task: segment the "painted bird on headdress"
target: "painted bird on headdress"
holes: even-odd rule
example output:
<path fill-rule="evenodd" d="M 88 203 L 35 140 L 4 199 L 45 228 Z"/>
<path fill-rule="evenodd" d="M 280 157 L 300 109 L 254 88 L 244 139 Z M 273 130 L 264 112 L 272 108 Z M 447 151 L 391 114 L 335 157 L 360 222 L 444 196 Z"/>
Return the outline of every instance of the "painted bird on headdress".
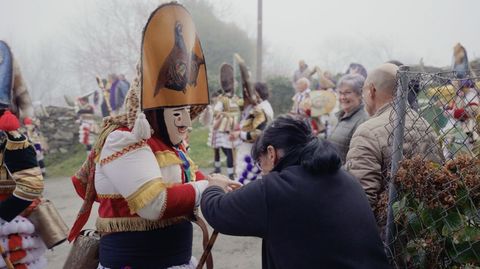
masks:
<path fill-rule="evenodd" d="M 187 50 L 183 36 L 183 25 L 177 21 L 175 25 L 175 42 L 174 46 L 167 57 L 160 70 L 158 76 L 154 95 L 155 97 L 162 88 L 166 88 L 177 91 L 181 91 L 185 93 L 187 85 L 196 86 L 197 82 L 197 78 L 200 66 L 205 63 L 205 59 L 203 57 L 199 57 L 192 51 L 187 51 Z"/>

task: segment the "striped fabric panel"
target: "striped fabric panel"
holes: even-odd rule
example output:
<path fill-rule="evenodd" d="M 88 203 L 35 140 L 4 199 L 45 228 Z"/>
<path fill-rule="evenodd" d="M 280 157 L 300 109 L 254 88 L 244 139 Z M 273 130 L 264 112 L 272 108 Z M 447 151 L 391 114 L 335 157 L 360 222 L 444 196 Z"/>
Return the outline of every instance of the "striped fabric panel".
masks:
<path fill-rule="evenodd" d="M 14 181 L 15 179 L 16 187 L 14 193 L 15 196 L 19 198 L 31 201 L 35 199 L 40 197 L 43 191 L 44 185 L 43 179 L 41 171 L 39 167 L 35 167 L 33 168 L 27 169 L 16 172 L 12 174 Z"/>

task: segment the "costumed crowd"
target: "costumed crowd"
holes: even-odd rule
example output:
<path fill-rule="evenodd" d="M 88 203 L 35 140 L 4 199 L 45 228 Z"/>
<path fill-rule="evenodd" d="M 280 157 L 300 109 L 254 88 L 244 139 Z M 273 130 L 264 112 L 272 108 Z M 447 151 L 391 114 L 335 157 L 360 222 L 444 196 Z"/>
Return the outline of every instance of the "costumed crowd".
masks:
<path fill-rule="evenodd" d="M 400 62 L 390 61 L 368 71 L 360 64 L 352 62 L 344 74 L 336 76 L 318 67 L 311 68 L 302 59 L 292 78 L 292 106 L 287 114 L 276 116 L 268 98 L 273 91 L 266 83 L 250 81 L 249 70 L 242 58 L 236 54 L 234 64 L 223 63 L 219 69 L 220 89 L 209 92 L 204 53 L 192 17 L 182 5 L 173 2 L 159 6 L 145 21 L 136 75 L 130 84 L 123 75 L 110 74 L 107 79 L 97 78 L 99 89 L 78 97 L 75 105 L 79 127 L 79 142 L 85 146 L 87 158 L 71 181 L 83 204 L 73 225 L 62 238 L 74 243 L 64 268 L 145 269 L 176 268 L 213 268 L 210 250 L 218 233 L 262 238 L 262 268 L 391 268 L 385 249 L 386 212 L 379 209 L 378 202 L 387 190 L 392 159 L 391 120 Z M 38 128 L 40 124 L 32 115 L 31 101 L 18 65 L 8 45 L 3 40 L 0 44 L 0 157 L 2 164 L 0 171 L 0 268 L 49 268 L 43 252 L 64 240 L 51 244 L 49 224 L 33 218 L 46 201 L 42 197 L 44 168 L 43 154 L 48 148 L 42 145 Z M 440 106 L 449 122 L 444 128 L 464 128 L 468 139 L 461 143 L 473 143 L 479 139 L 475 132 L 469 132 L 472 119 L 479 118 L 479 88 L 468 77 L 471 73 L 465 48 L 459 44 L 454 49 L 454 70 L 462 82 L 450 103 Z M 408 132 L 403 151 L 404 156 L 424 155 L 431 160 L 439 162 L 452 156 L 457 137 L 445 137 L 442 148 L 436 133 L 418 113 L 418 99 L 409 94 L 405 128 Z M 188 136 L 196 117 L 209 131 L 208 144 L 213 150 L 213 173 L 208 175 L 202 172 L 189 155 Z M 203 233 L 204 254 L 199 258 L 192 255 L 193 223 L 198 225 Z M 94 204 L 99 204 L 95 231 L 84 230 Z M 96 106 L 104 118 L 101 126 L 96 123 Z M 214 230 L 212 237 L 198 210 Z M 234 72 L 238 63 L 240 77 Z M 227 170 L 222 169 L 224 155 Z"/>

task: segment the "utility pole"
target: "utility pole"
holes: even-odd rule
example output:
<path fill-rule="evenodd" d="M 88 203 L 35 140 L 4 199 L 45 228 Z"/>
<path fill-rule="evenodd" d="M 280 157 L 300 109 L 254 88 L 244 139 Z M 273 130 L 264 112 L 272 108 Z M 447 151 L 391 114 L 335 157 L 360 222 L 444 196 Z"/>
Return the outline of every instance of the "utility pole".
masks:
<path fill-rule="evenodd" d="M 263 29 L 262 31 L 263 26 L 262 17 L 263 10 L 262 9 L 262 5 L 263 0 L 257 0 L 258 2 L 258 6 L 257 11 L 258 15 L 257 24 L 257 39 L 256 60 L 256 80 L 260 82 L 261 80 L 262 82 L 262 53 L 263 55 L 262 48 L 262 35 Z"/>

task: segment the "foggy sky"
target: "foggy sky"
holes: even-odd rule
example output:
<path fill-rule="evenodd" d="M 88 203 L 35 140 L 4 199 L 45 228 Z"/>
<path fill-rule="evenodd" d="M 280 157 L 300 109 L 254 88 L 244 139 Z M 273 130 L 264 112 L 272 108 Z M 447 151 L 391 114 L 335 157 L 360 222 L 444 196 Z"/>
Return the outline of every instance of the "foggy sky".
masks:
<path fill-rule="evenodd" d="M 359 62 L 369 68 L 391 59 L 396 59 L 408 64 L 417 64 L 422 56 L 426 65 L 447 66 L 451 65 L 453 46 L 460 41 L 467 49 L 470 60 L 480 56 L 480 23 L 478 19 L 480 12 L 480 1 L 472 0 L 340 0 L 323 1 L 319 0 L 264 0 L 264 50 L 266 54 L 264 65 L 265 74 L 277 73 L 290 74 L 296 67 L 298 59 L 304 59 L 311 65 L 316 65 L 334 72 L 344 71 L 350 62 Z M 0 38 L 8 41 L 23 66 L 28 64 L 29 58 L 37 52 L 39 48 L 54 43 L 53 48 L 62 48 L 62 38 L 66 35 L 74 35 L 71 25 L 78 21 L 89 19 L 89 14 L 98 2 L 92 0 L 0 0 Z M 257 0 L 208 0 L 223 20 L 235 23 L 248 32 L 250 37 L 256 38 L 256 17 Z M 60 50 L 57 55 L 51 59 L 55 61 L 63 57 Z M 120 5 L 130 0 L 117 0 Z"/>
<path fill-rule="evenodd" d="M 355 49 L 355 45 L 370 47 L 381 46 L 389 46 L 391 57 L 408 64 L 416 64 L 422 56 L 426 65 L 447 66 L 451 64 L 453 47 L 459 41 L 467 48 L 470 60 L 480 56 L 480 1 L 472 0 L 364 0 L 332 0 L 328 1 L 302 0 L 291 1 L 285 0 L 263 0 L 264 39 L 271 48 L 286 54 L 291 64 L 295 65 L 299 58 L 303 58 L 309 62 L 320 65 L 326 54 L 342 49 Z M 219 5 L 224 2 L 229 9 L 234 11 L 227 17 L 255 35 L 256 29 L 256 14 L 257 0 L 210 0 Z M 331 64 L 331 68 L 343 70 L 349 63 L 338 63 Z M 364 64 L 371 68 L 380 62 L 376 60 Z M 356 58 L 352 56 L 351 61 L 360 61 L 365 58 L 359 54 Z"/>

